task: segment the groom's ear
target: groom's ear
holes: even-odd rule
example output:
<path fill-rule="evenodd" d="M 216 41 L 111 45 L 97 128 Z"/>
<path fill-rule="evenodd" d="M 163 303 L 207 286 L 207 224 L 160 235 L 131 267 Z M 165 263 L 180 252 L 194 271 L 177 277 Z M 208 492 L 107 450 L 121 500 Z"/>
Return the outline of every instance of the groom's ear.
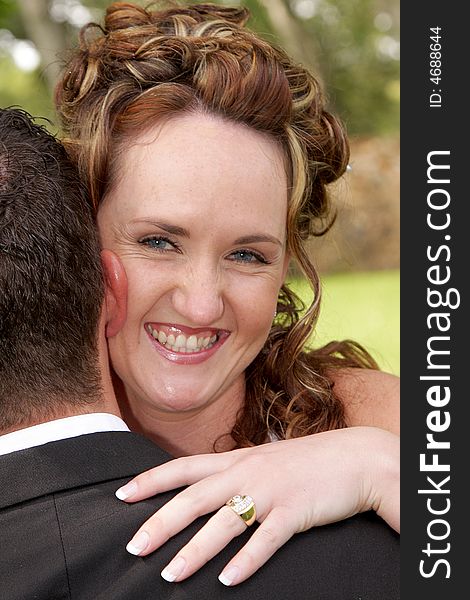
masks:
<path fill-rule="evenodd" d="M 105 284 L 106 288 L 105 295 L 106 337 L 113 337 L 120 331 L 125 322 L 127 315 L 127 277 L 122 263 L 120 259 L 114 252 L 105 249 L 101 251 L 101 257 L 105 278 Z"/>

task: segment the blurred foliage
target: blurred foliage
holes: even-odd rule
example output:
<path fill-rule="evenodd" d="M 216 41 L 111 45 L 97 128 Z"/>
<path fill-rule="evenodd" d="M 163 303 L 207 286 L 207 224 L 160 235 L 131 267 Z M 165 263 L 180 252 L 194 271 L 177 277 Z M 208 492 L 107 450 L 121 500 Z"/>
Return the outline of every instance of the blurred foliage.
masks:
<path fill-rule="evenodd" d="M 17 68 L 12 59 L 0 56 L 0 107 L 19 106 L 29 111 L 32 115 L 45 117 L 54 123 L 54 110 L 50 98 L 49 91 L 42 77 L 39 77 L 37 73 L 27 72 Z"/>
<path fill-rule="evenodd" d="M 398 59 L 399 15 L 399 0 L 246 0 L 242 2 L 221 0 L 216 3 L 232 5 L 241 4 L 248 6 L 252 14 L 249 26 L 269 40 L 282 46 L 299 61 L 310 65 L 324 83 L 327 90 L 331 109 L 340 114 L 351 134 L 366 135 L 398 132 L 399 123 L 399 63 Z M 34 114 L 52 117 L 51 63 L 57 63 L 69 47 L 76 44 L 78 26 L 84 15 L 98 22 L 110 0 L 0 0 L 0 106 L 19 104 Z M 38 45 L 35 33 L 41 19 L 53 21 L 53 28 L 62 32 L 54 37 L 49 33 L 50 44 L 39 48 L 43 61 L 42 65 L 30 72 L 20 70 L 15 62 L 12 51 L 17 40 L 31 40 Z M 44 6 L 42 18 L 28 16 L 32 1 L 35 8 Z M 136 0 L 136 4 L 147 5 L 148 0 Z M 50 60 L 51 51 L 56 58 Z M 185 5 L 191 1 L 180 0 Z M 49 60 L 45 59 L 49 51 Z"/>
<path fill-rule="evenodd" d="M 352 339 L 362 344 L 371 354 L 378 363 L 381 369 L 396 375 L 400 375 L 400 314 L 399 310 L 400 278 L 398 269 L 369 272 L 339 273 L 322 276 L 323 295 L 320 317 L 311 340 L 311 347 L 319 347 L 333 340 Z M 309 305 L 312 299 L 312 293 L 305 280 L 293 277 L 289 281 L 291 288 Z"/>
<path fill-rule="evenodd" d="M 319 60 L 327 89 L 335 109 L 342 117 L 349 129 L 350 133 L 375 134 L 397 132 L 399 124 L 399 107 L 398 14 L 394 17 L 393 12 L 387 12 L 393 6 L 393 2 L 385 3 L 386 9 L 381 8 L 381 3 L 370 0 L 336 0 L 332 2 L 319 1 L 319 11 L 304 24 L 318 41 L 320 51 Z"/>

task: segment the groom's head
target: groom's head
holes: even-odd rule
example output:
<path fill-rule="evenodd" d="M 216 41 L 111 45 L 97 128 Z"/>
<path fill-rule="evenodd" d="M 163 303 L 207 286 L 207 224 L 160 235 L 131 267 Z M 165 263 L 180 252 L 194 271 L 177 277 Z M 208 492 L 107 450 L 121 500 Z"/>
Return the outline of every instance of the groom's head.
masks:
<path fill-rule="evenodd" d="M 97 335 L 104 295 L 104 287 L 98 238 L 86 191 L 59 141 L 21 109 L 0 109 L 0 433 L 64 415 L 73 404 L 79 412 L 89 412 L 87 407 L 101 397 L 102 391 Z"/>

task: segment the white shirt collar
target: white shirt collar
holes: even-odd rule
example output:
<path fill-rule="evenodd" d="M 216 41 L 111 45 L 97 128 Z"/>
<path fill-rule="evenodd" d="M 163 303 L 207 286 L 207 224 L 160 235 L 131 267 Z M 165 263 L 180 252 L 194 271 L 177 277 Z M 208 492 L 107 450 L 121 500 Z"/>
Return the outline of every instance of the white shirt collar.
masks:
<path fill-rule="evenodd" d="M 21 450 L 45 444 L 50 442 L 69 438 L 91 433 L 113 431 L 129 431 L 129 429 L 122 419 L 114 415 L 107 413 L 90 413 L 63 418 L 50 421 L 22 429 L 6 434 L 0 436 L 0 455 L 2 455 Z"/>

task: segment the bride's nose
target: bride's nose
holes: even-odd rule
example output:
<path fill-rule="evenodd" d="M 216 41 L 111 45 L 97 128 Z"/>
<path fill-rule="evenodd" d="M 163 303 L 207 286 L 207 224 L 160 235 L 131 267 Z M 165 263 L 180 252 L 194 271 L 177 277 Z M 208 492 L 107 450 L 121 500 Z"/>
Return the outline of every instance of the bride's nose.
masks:
<path fill-rule="evenodd" d="M 187 271 L 178 283 L 173 292 L 173 304 L 177 312 L 184 317 L 188 324 L 195 326 L 211 326 L 223 315 L 224 307 L 222 285 L 217 269 L 206 264 L 202 264 L 198 267 L 193 267 Z"/>

